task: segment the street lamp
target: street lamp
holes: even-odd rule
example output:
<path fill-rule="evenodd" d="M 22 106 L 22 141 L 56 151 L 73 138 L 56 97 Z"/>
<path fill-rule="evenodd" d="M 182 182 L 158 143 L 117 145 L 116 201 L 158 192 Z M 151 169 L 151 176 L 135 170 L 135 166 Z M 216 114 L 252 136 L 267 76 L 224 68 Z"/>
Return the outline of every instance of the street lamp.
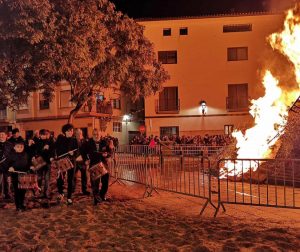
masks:
<path fill-rule="evenodd" d="M 207 106 L 206 101 L 202 100 L 201 100 L 199 104 L 201 106 L 199 108 L 202 114 L 203 115 L 207 114 Z"/>
<path fill-rule="evenodd" d="M 126 125 L 130 119 L 130 116 L 126 114 L 123 116 L 123 121 L 126 122 Z"/>
<path fill-rule="evenodd" d="M 123 117 L 122 121 L 125 122 L 126 128 L 125 132 L 126 131 L 125 133 L 127 137 L 127 141 L 128 139 L 128 134 L 127 127 L 129 120 L 130 122 L 131 116 L 126 114 L 123 116 Z"/>

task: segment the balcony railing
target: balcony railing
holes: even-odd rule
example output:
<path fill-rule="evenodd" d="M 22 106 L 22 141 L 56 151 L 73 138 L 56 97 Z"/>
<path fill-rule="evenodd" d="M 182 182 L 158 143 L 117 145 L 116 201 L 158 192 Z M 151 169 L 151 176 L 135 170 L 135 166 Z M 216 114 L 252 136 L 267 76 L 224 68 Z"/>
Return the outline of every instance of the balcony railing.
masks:
<path fill-rule="evenodd" d="M 228 112 L 236 112 L 249 111 L 250 102 L 250 98 L 247 96 L 241 96 L 237 98 L 235 97 L 226 97 L 226 108 Z"/>
<path fill-rule="evenodd" d="M 158 113 L 179 113 L 180 109 L 180 100 L 178 99 L 158 99 L 160 100 L 156 100 L 155 109 L 157 114 Z"/>
<path fill-rule="evenodd" d="M 0 120 L 6 120 L 7 118 L 7 110 L 5 109 L 0 109 Z"/>
<path fill-rule="evenodd" d="M 110 102 L 99 102 L 91 106 L 85 105 L 82 109 L 83 112 L 97 113 L 101 114 L 105 114 L 112 115 L 113 113 L 112 106 Z"/>
<path fill-rule="evenodd" d="M 97 103 L 96 106 L 96 112 L 99 113 L 105 114 L 109 114 L 111 115 L 113 113 L 112 108 L 112 106 L 110 102 L 105 102 L 101 103 Z"/>

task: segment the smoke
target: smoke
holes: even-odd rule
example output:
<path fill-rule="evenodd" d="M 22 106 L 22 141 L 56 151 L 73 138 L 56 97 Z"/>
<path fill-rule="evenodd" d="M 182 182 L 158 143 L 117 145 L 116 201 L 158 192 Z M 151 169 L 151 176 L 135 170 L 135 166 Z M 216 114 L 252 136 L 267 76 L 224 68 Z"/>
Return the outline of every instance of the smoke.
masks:
<path fill-rule="evenodd" d="M 261 64 L 262 71 L 260 72 L 261 78 L 265 73 L 265 69 L 269 69 L 274 77 L 278 79 L 280 88 L 284 90 L 293 90 L 297 89 L 299 84 L 296 82 L 295 68 L 294 64 L 287 57 L 277 50 L 273 50 L 270 46 L 267 50 L 263 51 L 259 60 Z M 295 10 L 298 15 L 300 14 L 299 9 L 300 11 L 300 0 L 265 0 L 264 4 L 268 4 L 266 10 L 271 11 L 278 12 L 282 12 L 294 7 L 299 4 Z M 283 22 L 281 28 L 275 32 L 280 32 L 283 28 Z"/>
<path fill-rule="evenodd" d="M 266 69 L 270 70 L 272 74 L 275 78 L 279 80 L 279 85 L 281 89 L 285 90 L 290 91 L 294 90 L 298 88 L 298 83 L 296 82 L 295 69 L 295 68 L 291 61 L 285 56 L 278 51 L 270 48 L 268 48 L 268 49 L 261 53 L 261 69 L 262 69 L 259 74 L 263 77 Z"/>
<path fill-rule="evenodd" d="M 295 4 L 300 2 L 300 0 L 266 0 L 263 2 L 263 6 L 264 4 L 266 10 L 269 11 L 273 12 L 282 11 L 286 10 L 294 6 L 295 6 Z"/>

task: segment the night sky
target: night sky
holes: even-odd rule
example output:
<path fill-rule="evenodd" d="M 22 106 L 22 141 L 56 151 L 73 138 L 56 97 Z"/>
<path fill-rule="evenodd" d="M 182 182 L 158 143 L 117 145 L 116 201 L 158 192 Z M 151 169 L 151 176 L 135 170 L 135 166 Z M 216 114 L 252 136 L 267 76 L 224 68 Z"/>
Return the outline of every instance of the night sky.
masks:
<path fill-rule="evenodd" d="M 134 18 L 161 17 L 195 16 L 202 15 L 206 15 L 247 12 L 276 10 L 286 6 L 290 2 L 295 0 L 110 0 L 115 3 L 117 9 L 125 13 L 130 17 Z"/>
<path fill-rule="evenodd" d="M 189 16 L 206 15 L 222 13 L 240 12 L 253 11 L 260 11 L 265 9 L 264 1 L 254 0 L 113 0 L 118 10 L 123 12 L 134 18 L 149 17 L 160 17 Z"/>

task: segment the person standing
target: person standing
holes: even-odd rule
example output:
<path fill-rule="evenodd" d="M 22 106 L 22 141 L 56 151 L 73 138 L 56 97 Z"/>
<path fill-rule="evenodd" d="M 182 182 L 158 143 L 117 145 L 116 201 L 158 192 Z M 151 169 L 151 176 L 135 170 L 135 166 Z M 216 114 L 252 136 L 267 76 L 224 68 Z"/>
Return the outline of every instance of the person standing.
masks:
<path fill-rule="evenodd" d="M 82 157 L 83 153 L 84 145 L 85 145 L 87 141 L 86 140 L 83 136 L 82 130 L 79 128 L 75 130 L 75 136 L 79 150 L 80 155 L 76 161 L 75 166 L 75 170 L 73 186 L 73 192 L 75 191 L 77 180 L 77 174 L 79 170 L 81 174 L 81 186 L 82 194 L 85 195 L 90 195 L 90 193 L 87 189 L 87 167 Z"/>
<path fill-rule="evenodd" d="M 98 129 L 94 129 L 92 134 L 92 138 L 89 139 L 85 146 L 83 153 L 83 160 L 90 168 L 98 164 L 103 169 L 103 165 L 107 167 L 107 160 L 110 156 L 110 151 L 106 141 L 100 137 L 100 133 Z M 100 177 L 96 178 L 91 178 L 91 183 L 94 199 L 94 205 L 96 205 L 102 201 L 106 201 L 106 194 L 108 190 L 109 176 L 109 172 L 104 172 L 101 176 L 101 188 L 99 191 L 100 181 Z"/>
<path fill-rule="evenodd" d="M 11 198 L 9 190 L 9 181 L 8 176 L 9 178 L 9 174 L 7 171 L 7 167 L 5 167 L 5 160 L 6 160 L 13 149 L 13 144 L 7 141 L 7 136 L 6 131 L 2 130 L 0 130 L 0 181 L 2 181 L 2 183 L 0 183 L 1 188 L 0 188 L 2 193 L 3 191 L 4 197 L 5 199 L 9 199 Z"/>
<path fill-rule="evenodd" d="M 58 198 L 59 203 L 63 200 L 64 196 L 64 176 L 67 175 L 67 204 L 70 205 L 73 203 L 72 198 L 73 187 L 74 171 L 75 163 L 78 147 L 77 141 L 76 140 L 73 136 L 74 132 L 74 128 L 72 124 L 65 124 L 62 128 L 62 134 L 59 135 L 57 139 L 55 144 L 55 148 L 56 156 L 58 157 L 62 155 L 65 157 L 69 158 L 73 165 L 73 168 L 67 170 L 67 172 L 59 172 L 59 174 L 57 180 L 57 186 L 59 195 Z"/>
<path fill-rule="evenodd" d="M 18 211 L 24 211 L 25 209 L 24 201 L 25 197 L 26 191 L 25 189 L 19 189 L 18 173 L 15 172 L 28 172 L 30 168 L 31 163 L 28 155 L 25 151 L 24 145 L 25 145 L 24 141 L 19 139 L 14 144 L 14 149 L 9 155 L 6 161 L 6 167 L 9 167 L 8 171 L 12 173 L 11 178 L 12 176 L 12 182 L 14 190 L 14 194 L 16 209 Z"/>
<path fill-rule="evenodd" d="M 39 138 L 35 140 L 36 144 L 36 158 L 42 158 L 42 159 L 45 163 L 46 164 L 37 170 L 38 180 L 38 184 L 41 189 L 43 183 L 44 181 L 44 185 L 41 196 L 43 198 L 49 198 L 48 190 L 50 179 L 51 167 L 51 163 L 50 158 L 51 160 L 54 156 L 54 142 L 50 139 L 47 138 L 47 132 L 49 132 L 45 129 L 41 129 L 39 132 Z"/>
<path fill-rule="evenodd" d="M 7 140 L 13 144 L 16 142 L 20 142 L 25 140 L 21 137 L 23 136 L 20 136 L 20 133 L 18 128 L 14 128 L 12 131 L 12 136 Z"/>
<path fill-rule="evenodd" d="M 32 139 L 35 143 L 39 141 L 40 137 L 40 130 L 35 130 L 33 135 Z"/>

